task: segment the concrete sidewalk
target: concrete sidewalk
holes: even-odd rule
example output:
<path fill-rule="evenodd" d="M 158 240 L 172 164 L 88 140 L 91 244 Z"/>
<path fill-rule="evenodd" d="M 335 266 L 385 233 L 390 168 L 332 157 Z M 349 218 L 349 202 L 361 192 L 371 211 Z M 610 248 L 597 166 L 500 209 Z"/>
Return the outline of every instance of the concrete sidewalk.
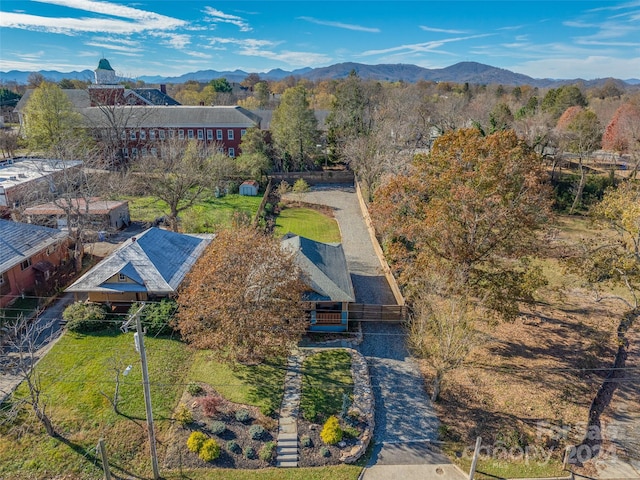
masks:
<path fill-rule="evenodd" d="M 423 480 L 427 479 L 450 480 L 465 480 L 469 478 L 443 454 L 429 442 L 406 442 L 397 444 L 382 444 L 376 445 L 369 463 L 364 469 L 359 478 L 361 480 Z"/>

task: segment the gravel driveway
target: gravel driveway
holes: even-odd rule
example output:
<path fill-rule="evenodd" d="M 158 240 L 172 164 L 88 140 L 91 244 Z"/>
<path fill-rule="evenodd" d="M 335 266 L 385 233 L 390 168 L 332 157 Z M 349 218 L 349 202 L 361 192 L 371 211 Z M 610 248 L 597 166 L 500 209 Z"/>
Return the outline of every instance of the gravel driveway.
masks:
<path fill-rule="evenodd" d="M 359 348 L 368 361 L 376 401 L 375 428 L 375 443 L 380 444 L 394 444 L 429 441 L 437 438 L 438 421 L 424 388 L 422 378 L 415 363 L 410 359 L 405 343 L 405 331 L 401 324 L 363 323 L 364 340 Z M 372 246 L 370 237 L 360 210 L 354 187 L 315 187 L 303 196 L 302 200 L 309 203 L 326 205 L 334 208 L 334 215 L 340 226 L 343 246 L 352 278 L 357 302 L 375 304 L 395 304 L 395 300 Z M 377 455 L 381 460 L 385 455 Z M 393 457 L 385 461 L 393 462 Z"/>

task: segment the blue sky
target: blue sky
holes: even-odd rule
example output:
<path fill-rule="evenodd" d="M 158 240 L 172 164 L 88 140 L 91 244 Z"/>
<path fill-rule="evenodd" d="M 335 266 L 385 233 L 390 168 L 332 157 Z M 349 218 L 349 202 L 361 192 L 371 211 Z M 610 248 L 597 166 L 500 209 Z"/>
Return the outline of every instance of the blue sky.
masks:
<path fill-rule="evenodd" d="M 96 68 L 99 58 L 106 57 L 119 75 L 130 77 L 149 75 L 171 76 L 204 69 L 263 72 L 277 67 L 288 71 L 304 67 L 319 67 L 349 61 L 369 64 L 392 63 L 413 64 L 429 68 L 441 68 L 463 61 L 476 61 L 539 78 L 640 78 L 640 0 L 624 1 L 403 1 L 226 1 L 202 0 L 106 1 L 84 0 L 2 0 L 0 7 L 0 70 L 56 70 L 64 72 Z"/>

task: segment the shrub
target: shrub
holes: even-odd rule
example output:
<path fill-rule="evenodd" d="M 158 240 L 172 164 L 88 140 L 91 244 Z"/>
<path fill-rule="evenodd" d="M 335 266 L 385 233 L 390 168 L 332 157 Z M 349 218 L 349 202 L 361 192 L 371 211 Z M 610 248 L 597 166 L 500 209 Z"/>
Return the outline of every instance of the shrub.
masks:
<path fill-rule="evenodd" d="M 331 453 L 329 449 L 325 446 L 324 446 L 320 448 L 320 452 L 321 456 L 326 458 L 331 456 Z"/>
<path fill-rule="evenodd" d="M 269 404 L 265 405 L 262 405 L 260 408 L 261 413 L 266 417 L 270 417 L 274 415 L 275 411 L 275 409 L 273 405 Z"/>
<path fill-rule="evenodd" d="M 77 302 L 68 306 L 63 313 L 63 319 L 67 322 L 66 326 L 71 331 L 81 333 L 101 330 L 106 328 L 110 325 L 107 321 L 107 312 L 104 306 L 92 303 Z"/>
<path fill-rule="evenodd" d="M 186 404 L 180 403 L 178 406 L 174 415 L 175 420 L 179 422 L 184 426 L 192 422 L 193 420 L 193 415 L 192 411 L 188 408 Z"/>
<path fill-rule="evenodd" d="M 203 445 L 209 438 L 203 433 L 198 431 L 194 431 L 189 437 L 187 441 L 187 446 L 189 450 L 197 454 L 201 449 Z"/>
<path fill-rule="evenodd" d="M 226 443 L 226 447 L 228 451 L 238 454 L 242 452 L 242 450 L 238 443 L 234 440 L 231 440 Z"/>
<path fill-rule="evenodd" d="M 275 449 L 276 446 L 274 442 L 270 441 L 266 442 L 260 450 L 258 455 L 260 459 L 264 461 L 269 462 L 272 460 Z"/>
<path fill-rule="evenodd" d="M 318 416 L 317 411 L 314 404 L 308 404 L 304 409 L 303 414 L 303 418 L 308 421 L 311 422 L 315 422 Z"/>
<path fill-rule="evenodd" d="M 266 430 L 260 425 L 252 425 L 249 429 L 249 433 L 250 437 L 254 440 L 260 440 L 265 436 L 266 432 Z"/>
<path fill-rule="evenodd" d="M 199 403 L 202 408 L 203 413 L 207 416 L 212 417 L 218 412 L 218 408 L 220 404 L 220 398 L 209 395 L 200 399 L 199 398 Z"/>
<path fill-rule="evenodd" d="M 256 453 L 255 449 L 251 447 L 248 447 L 244 449 L 244 457 L 248 459 L 252 459 L 256 458 Z"/>
<path fill-rule="evenodd" d="M 235 416 L 236 420 L 240 422 L 244 423 L 250 420 L 250 415 L 248 410 L 244 409 L 239 409 L 241 410 L 236 411 Z"/>
<path fill-rule="evenodd" d="M 307 435 L 305 435 L 301 437 L 301 446 L 305 448 L 312 448 L 313 446 L 313 442 L 311 438 Z"/>
<path fill-rule="evenodd" d="M 147 303 L 141 314 L 141 321 L 143 326 L 149 335 L 171 334 L 174 328 L 170 326 L 171 321 L 176 310 L 176 301 L 168 299 L 164 299 L 159 302 L 153 302 Z M 129 310 L 129 314 L 135 313 L 142 304 L 137 303 L 133 303 Z"/>
<path fill-rule="evenodd" d="M 210 426 L 210 431 L 215 435 L 219 435 L 223 433 L 226 429 L 226 424 L 222 421 L 213 421 Z"/>
<path fill-rule="evenodd" d="M 187 390 L 190 395 L 195 396 L 196 396 L 202 393 L 203 389 L 198 383 L 194 382 L 190 382 L 187 386 Z"/>
<path fill-rule="evenodd" d="M 351 426 L 347 426 L 342 429 L 344 437 L 357 439 L 360 435 L 360 431 L 356 428 Z"/>
<path fill-rule="evenodd" d="M 342 440 L 343 432 L 339 424 L 338 418 L 335 416 L 330 416 L 328 420 L 326 421 L 320 434 L 323 441 L 327 444 L 332 445 L 337 443 Z"/>
<path fill-rule="evenodd" d="M 199 456 L 202 460 L 206 462 L 210 462 L 216 460 L 220 456 L 221 450 L 218 444 L 215 439 L 207 439 L 203 444 L 199 452 Z"/>

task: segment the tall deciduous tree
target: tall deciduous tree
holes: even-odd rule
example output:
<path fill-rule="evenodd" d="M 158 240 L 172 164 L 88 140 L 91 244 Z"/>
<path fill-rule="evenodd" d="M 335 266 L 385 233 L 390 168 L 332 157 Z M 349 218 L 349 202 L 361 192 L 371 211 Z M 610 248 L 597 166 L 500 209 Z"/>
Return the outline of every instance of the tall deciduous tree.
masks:
<path fill-rule="evenodd" d="M 178 215 L 194 205 L 214 183 L 218 178 L 216 173 L 220 171 L 218 163 L 227 165 L 228 157 L 216 150 L 211 155 L 195 141 L 170 140 L 164 143 L 158 156 L 150 155 L 141 158 L 133 167 L 131 171 L 131 178 L 138 189 L 163 201 L 167 204 L 169 221 L 172 231 L 178 231 Z"/>
<path fill-rule="evenodd" d="M 286 90 L 282 96 L 281 103 L 274 112 L 271 124 L 271 129 L 276 151 L 282 159 L 282 168 L 286 171 L 293 169 L 298 170 L 302 169 L 309 164 L 313 156 L 317 153 L 318 123 L 313 111 L 309 107 L 307 96 L 307 90 L 300 85 Z"/>
<path fill-rule="evenodd" d="M 530 299 L 533 291 L 542 281 L 538 271 L 522 260 L 518 262 L 512 259 L 522 258 L 534 251 L 538 238 L 537 233 L 547 223 L 550 214 L 551 196 L 542 159 L 510 130 L 483 137 L 477 129 L 467 129 L 445 134 L 436 141 L 430 155 L 416 155 L 412 172 L 394 177 L 376 191 L 372 214 L 389 253 L 396 260 L 409 296 L 432 270 L 458 279 L 460 286 L 472 292 L 488 307 L 507 317 L 517 315 L 517 300 Z"/>
<path fill-rule="evenodd" d="M 64 156 L 70 145 L 77 145 L 84 136 L 85 129 L 81 116 L 74 110 L 71 102 L 65 93 L 55 84 L 43 81 L 33 92 L 25 107 L 25 120 L 26 134 L 31 150 L 44 151 L 57 157 Z"/>
<path fill-rule="evenodd" d="M 300 338 L 308 325 L 301 301 L 302 293 L 306 288 L 291 252 L 283 250 L 278 240 L 247 226 L 220 232 L 187 276 L 178 298 L 177 326 L 185 340 L 197 348 L 213 350 L 214 355 L 229 362 L 258 362 L 270 356 L 287 354 Z"/>

